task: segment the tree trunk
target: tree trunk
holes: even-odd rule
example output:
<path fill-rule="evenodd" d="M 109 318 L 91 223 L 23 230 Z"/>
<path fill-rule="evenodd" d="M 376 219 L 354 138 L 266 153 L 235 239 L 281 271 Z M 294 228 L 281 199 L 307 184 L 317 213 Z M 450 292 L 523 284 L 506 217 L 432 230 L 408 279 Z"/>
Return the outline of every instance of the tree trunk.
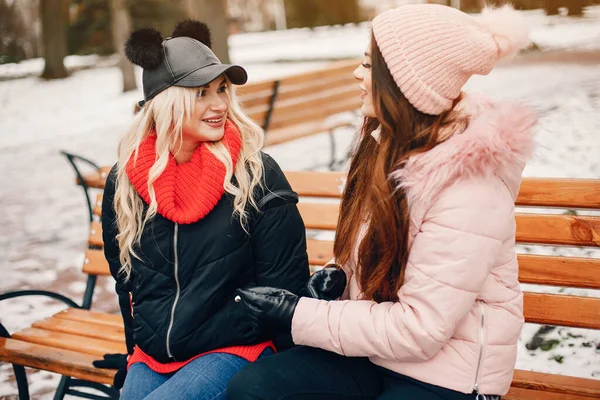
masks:
<path fill-rule="evenodd" d="M 567 3 L 568 9 L 568 15 L 571 16 L 583 16 L 584 13 L 585 1 L 581 0 L 572 0 Z"/>
<path fill-rule="evenodd" d="M 298 28 L 323 26 L 361 22 L 360 9 L 358 0 L 285 0 L 284 4 L 288 28 Z"/>
<path fill-rule="evenodd" d="M 560 1 L 558 0 L 545 0 L 544 4 L 544 8 L 546 12 L 547 15 L 556 15 L 560 14 L 558 9 L 560 5 Z"/>
<path fill-rule="evenodd" d="M 222 63 L 230 63 L 228 44 L 227 42 L 229 34 L 229 24 L 227 10 L 227 5 L 226 1 L 220 0 L 186 0 L 186 5 L 190 18 L 194 18 L 206 23 L 211 32 L 212 42 L 212 50 Z"/>
<path fill-rule="evenodd" d="M 67 77 L 68 73 L 64 65 L 64 59 L 67 55 L 67 51 L 65 25 L 65 19 L 66 13 L 63 4 L 63 0 L 41 0 L 40 9 L 42 28 L 42 38 L 44 49 L 45 66 L 42 74 L 42 78 L 49 79 L 58 79 Z"/>
<path fill-rule="evenodd" d="M 126 0 L 109 0 L 109 4 L 111 23 L 112 38 L 114 47 L 119 57 L 119 66 L 122 72 L 123 84 L 123 91 L 125 92 L 137 89 L 133 66 L 127 59 L 124 53 L 124 45 L 131 30 L 131 23 L 129 14 L 126 5 Z"/>

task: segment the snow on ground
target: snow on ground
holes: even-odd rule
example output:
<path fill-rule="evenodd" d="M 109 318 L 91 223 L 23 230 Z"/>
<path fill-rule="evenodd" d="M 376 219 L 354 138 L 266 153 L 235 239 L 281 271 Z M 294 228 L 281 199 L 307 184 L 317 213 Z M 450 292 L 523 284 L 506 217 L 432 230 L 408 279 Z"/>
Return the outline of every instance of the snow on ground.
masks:
<path fill-rule="evenodd" d="M 0 82 L 0 188 L 0 272 L 0 291 L 31 288 L 49 288 L 80 300 L 85 286 L 85 278 L 80 271 L 88 227 L 83 195 L 75 185 L 73 172 L 58 151 L 65 150 L 84 155 L 103 165 L 114 162 L 118 137 L 131 118 L 132 104 L 141 98 L 141 91 L 121 94 L 119 69 L 109 67 L 81 70 L 64 80 L 46 82 L 33 77 Z M 469 90 L 483 92 L 495 98 L 526 101 L 540 113 L 541 119 L 538 131 L 538 150 L 524 173 L 529 176 L 548 176 L 600 178 L 600 76 L 598 65 L 535 63 L 501 67 L 486 77 L 477 77 L 467 84 Z M 348 26 L 319 31 L 299 30 L 262 34 L 266 43 L 261 44 L 261 34 L 238 35 L 232 38 L 232 60 L 246 66 L 253 81 L 316 68 L 325 64 L 326 60 L 361 55 L 368 38 L 368 28 L 364 26 Z M 522 335 L 517 364 L 519 368 L 589 377 L 600 377 L 600 332 L 558 328 L 540 337 L 540 348 L 529 350 L 525 347 L 540 327 L 527 324 Z M 265 149 L 286 169 L 324 169 L 329 159 L 329 139 L 325 134 Z M 41 298 L 27 298 L 0 303 L 0 318 L 10 331 L 25 327 L 35 320 L 51 315 L 63 306 Z M 575 22 L 563 18 L 559 24 L 538 26 L 534 32 L 551 47 L 553 40 L 563 39 L 571 45 L 584 42 L 600 30 L 582 21 Z M 34 399 L 50 399 L 59 376 L 43 372 L 34 372 L 29 375 Z M 111 279 L 100 279 L 95 298 L 96 310 L 117 312 Z M 16 390 L 10 365 L 0 365 L 0 398 L 14 398 Z M 520 246 L 519 251 L 535 253 L 568 253 L 574 255 L 600 257 L 598 250 L 542 248 L 533 246 Z M 339 159 L 343 157 L 354 136 L 353 129 L 341 129 L 336 132 Z M 558 292 L 562 289 L 527 286 L 528 290 Z M 597 291 L 580 291 L 576 294 L 600 297 Z M 273 63 L 276 59 L 293 58 L 301 62 Z M 320 47 L 329 49 L 315 56 Z M 6 71 L 0 65 L 0 77 Z"/>

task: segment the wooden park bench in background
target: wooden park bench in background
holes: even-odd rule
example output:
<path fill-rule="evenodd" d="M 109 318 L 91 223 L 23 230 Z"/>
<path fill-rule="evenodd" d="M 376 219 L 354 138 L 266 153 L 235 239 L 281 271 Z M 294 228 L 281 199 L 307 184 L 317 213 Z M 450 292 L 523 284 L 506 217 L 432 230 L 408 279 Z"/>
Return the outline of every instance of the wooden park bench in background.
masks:
<path fill-rule="evenodd" d="M 113 398 L 118 395 L 110 385 L 115 371 L 94 368 L 91 362 L 105 353 L 125 352 L 122 323 L 118 316 L 72 307 L 10 336 L 4 329 L 4 338 L 0 338 L 0 361 L 16 364 L 17 378 L 22 399 L 26 399 L 27 383 L 21 366 L 47 370 L 64 375 L 57 398 L 62 398 L 63 393 L 80 394 L 70 389 L 74 385 L 103 388 L 104 392 Z M 291 184 L 300 196 L 299 208 L 307 229 L 309 262 L 314 266 L 321 266 L 332 258 L 332 238 L 336 228 L 340 196 L 345 182 L 345 174 L 336 172 L 285 172 Z M 518 242 L 539 245 L 600 247 L 600 217 L 559 214 L 519 213 L 516 218 Z M 519 254 L 521 283 L 578 288 L 600 289 L 600 259 L 574 257 Z M 566 179 L 524 179 L 516 205 L 524 207 L 595 210 L 600 212 L 600 180 Z M 525 320 L 532 323 L 594 329 L 600 329 L 600 299 L 568 295 L 525 292 Z M 587 400 L 600 398 L 600 380 L 555 375 L 521 370 L 517 370 L 507 400 Z M 101 225 L 97 222 L 92 225 L 83 270 L 90 277 L 110 275 L 102 250 Z M 94 211 L 99 214 L 101 210 L 99 202 Z"/>
<path fill-rule="evenodd" d="M 335 143 L 332 133 L 334 129 L 351 125 L 348 119 L 336 120 L 331 117 L 338 114 L 357 111 L 361 105 L 358 84 L 352 73 L 361 61 L 352 59 L 333 63 L 324 68 L 283 78 L 247 84 L 236 89 L 241 102 L 250 117 L 264 128 L 266 135 L 266 146 L 274 145 L 324 132 L 330 133 L 331 144 L 332 164 L 335 159 Z"/>

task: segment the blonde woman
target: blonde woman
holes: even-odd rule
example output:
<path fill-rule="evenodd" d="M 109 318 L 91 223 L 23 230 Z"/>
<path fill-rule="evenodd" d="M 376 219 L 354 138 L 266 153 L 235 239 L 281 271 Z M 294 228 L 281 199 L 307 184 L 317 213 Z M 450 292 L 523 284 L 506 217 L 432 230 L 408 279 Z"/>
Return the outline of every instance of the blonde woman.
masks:
<path fill-rule="evenodd" d="M 243 366 L 275 351 L 275 345 L 292 343 L 287 336 L 274 337 L 260 330 L 233 298 L 236 289 L 259 285 L 277 286 L 299 294 L 309 277 L 304 226 L 296 206 L 297 198 L 276 162 L 261 152 L 264 132 L 241 111 L 230 84 L 245 84 L 248 75 L 241 66 L 221 64 L 210 49 L 210 35 L 205 25 L 196 21 L 187 21 L 178 25 L 170 38 L 163 39 L 156 30 L 146 29 L 133 32 L 126 45 L 126 54 L 131 61 L 143 68 L 144 101 L 131 126 L 122 138 L 119 148 L 119 160 L 109 175 L 104 195 L 102 223 L 106 257 L 113 275 L 124 321 L 128 355 L 108 355 L 94 364 L 99 367 L 119 369 L 114 382 L 124 400 L 153 399 L 224 399 L 227 382 Z"/>

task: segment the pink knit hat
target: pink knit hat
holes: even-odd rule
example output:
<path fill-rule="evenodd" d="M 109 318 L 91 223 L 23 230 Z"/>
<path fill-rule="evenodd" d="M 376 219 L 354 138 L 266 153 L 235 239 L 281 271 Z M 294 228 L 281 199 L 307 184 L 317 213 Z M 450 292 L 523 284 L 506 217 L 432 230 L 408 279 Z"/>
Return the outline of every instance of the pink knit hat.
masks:
<path fill-rule="evenodd" d="M 426 114 L 437 115 L 451 108 L 453 102 L 460 94 L 462 87 L 473 74 L 487 75 L 500 59 L 515 56 L 519 51 L 529 45 L 528 29 L 521 14 L 508 5 L 498 9 L 485 9 L 479 17 L 472 17 L 454 8 L 435 4 L 418 4 L 399 7 L 385 12 L 377 16 L 372 23 L 374 37 L 386 63 L 396 83 L 404 95 L 414 107 Z"/>

